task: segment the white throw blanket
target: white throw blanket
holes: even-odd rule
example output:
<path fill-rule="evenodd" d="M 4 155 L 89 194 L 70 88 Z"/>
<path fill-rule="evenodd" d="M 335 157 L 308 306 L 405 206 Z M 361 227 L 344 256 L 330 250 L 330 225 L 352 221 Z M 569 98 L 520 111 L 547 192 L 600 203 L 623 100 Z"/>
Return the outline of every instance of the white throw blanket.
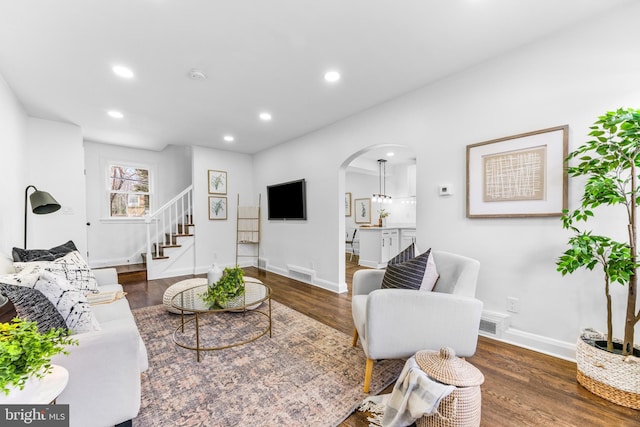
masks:
<path fill-rule="evenodd" d="M 410 425 L 423 416 L 432 415 L 436 413 L 441 400 L 455 390 L 454 386 L 442 384 L 431 379 L 417 364 L 414 355 L 407 360 L 391 394 L 367 397 L 358 410 L 363 411 L 368 411 L 378 415 L 370 420 L 373 426 L 392 427 L 400 427 Z"/>

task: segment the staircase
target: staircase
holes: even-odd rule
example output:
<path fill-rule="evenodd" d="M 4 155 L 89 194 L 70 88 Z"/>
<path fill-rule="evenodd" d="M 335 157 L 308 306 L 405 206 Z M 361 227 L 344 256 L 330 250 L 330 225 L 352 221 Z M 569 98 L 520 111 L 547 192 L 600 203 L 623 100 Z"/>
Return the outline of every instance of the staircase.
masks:
<path fill-rule="evenodd" d="M 195 259 L 193 250 L 195 237 L 192 212 L 193 186 L 189 186 L 159 209 L 145 217 L 145 221 L 147 228 L 147 234 L 146 251 L 141 255 L 146 266 L 147 276 L 149 280 L 180 275 L 193 274 L 195 267 Z"/>

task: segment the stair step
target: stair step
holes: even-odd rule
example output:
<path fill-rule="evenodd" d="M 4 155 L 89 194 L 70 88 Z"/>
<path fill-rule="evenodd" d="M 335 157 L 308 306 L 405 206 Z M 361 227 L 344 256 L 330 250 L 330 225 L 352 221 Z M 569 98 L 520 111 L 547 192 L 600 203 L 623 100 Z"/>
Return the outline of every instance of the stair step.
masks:
<path fill-rule="evenodd" d="M 128 264 L 126 265 L 115 266 L 118 276 L 118 282 L 121 284 L 125 284 L 148 280 L 147 279 L 147 272 L 145 264 Z"/>

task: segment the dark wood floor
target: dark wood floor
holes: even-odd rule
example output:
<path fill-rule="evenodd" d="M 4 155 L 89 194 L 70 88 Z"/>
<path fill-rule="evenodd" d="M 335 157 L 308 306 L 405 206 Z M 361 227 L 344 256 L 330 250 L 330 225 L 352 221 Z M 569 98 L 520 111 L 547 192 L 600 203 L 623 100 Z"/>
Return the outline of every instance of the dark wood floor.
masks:
<path fill-rule="evenodd" d="M 482 388 L 482 426 L 579 426 L 583 427 L 600 426 L 612 427 L 640 426 L 640 411 L 618 406 L 593 395 L 580 386 L 575 379 L 576 367 L 573 363 L 489 339 L 480 337 L 476 355 L 467 360 L 481 370 L 486 378 Z M 248 267 L 246 274 L 260 279 L 273 289 L 273 299 L 351 336 L 353 329 L 350 294 L 337 294 L 277 275 Z M 187 277 L 182 277 L 140 282 L 124 285 L 132 308 L 161 304 L 164 291 L 168 286 Z M 367 427 L 368 423 L 363 413 L 355 413 L 342 423 L 340 427 Z M 347 262 L 347 281 L 350 290 L 352 273 L 359 268 L 355 263 Z M 353 368 L 364 371 L 364 366 Z M 390 387 L 383 392 L 391 392 Z"/>

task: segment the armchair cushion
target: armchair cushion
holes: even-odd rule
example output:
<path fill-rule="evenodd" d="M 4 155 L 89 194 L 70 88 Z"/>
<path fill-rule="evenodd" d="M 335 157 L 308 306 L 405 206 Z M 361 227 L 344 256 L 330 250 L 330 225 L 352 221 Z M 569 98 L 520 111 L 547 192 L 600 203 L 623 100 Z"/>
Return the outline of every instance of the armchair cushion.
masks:
<path fill-rule="evenodd" d="M 413 289 L 417 290 L 421 287 L 427 265 L 430 249 L 424 253 L 407 261 L 388 265 L 382 281 L 381 288 L 396 288 Z"/>
<path fill-rule="evenodd" d="M 388 265 L 397 264 L 405 262 L 414 258 L 415 256 L 415 244 L 411 243 L 410 245 L 388 261 Z"/>

